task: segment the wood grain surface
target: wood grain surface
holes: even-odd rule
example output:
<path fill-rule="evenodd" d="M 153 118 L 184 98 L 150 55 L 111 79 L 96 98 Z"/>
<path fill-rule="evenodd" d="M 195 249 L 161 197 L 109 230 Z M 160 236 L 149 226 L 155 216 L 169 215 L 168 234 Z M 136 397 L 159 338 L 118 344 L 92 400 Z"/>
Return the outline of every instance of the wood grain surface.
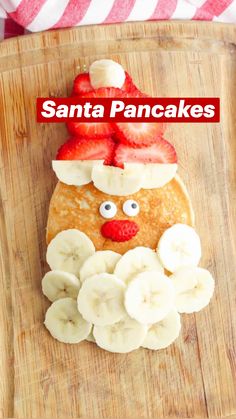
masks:
<path fill-rule="evenodd" d="M 235 306 L 236 284 L 235 276 L 236 270 L 236 173 L 235 169 L 236 149 L 236 98 L 236 26 L 210 23 L 178 22 L 147 23 L 98 26 L 48 32 L 5 41 L 0 44 L 0 186 L 1 200 L 0 227 L 1 253 L 0 257 L 1 281 L 0 308 L 0 416 L 6 418 L 124 418 L 211 418 L 236 417 L 236 311 Z M 196 214 L 197 229 L 202 239 L 203 255 L 201 265 L 209 269 L 216 278 L 216 290 L 211 305 L 196 315 L 184 315 L 181 337 L 168 349 L 157 352 L 140 350 L 124 355 L 108 354 L 89 342 L 72 346 L 60 344 L 51 338 L 43 326 L 43 319 L 48 303 L 41 293 L 41 278 L 48 269 L 45 260 L 45 230 L 49 200 L 56 183 L 51 167 L 51 161 L 58 147 L 67 138 L 64 124 L 37 124 L 35 118 L 36 96 L 63 96 L 69 94 L 78 66 L 89 65 L 93 59 L 108 57 L 119 61 L 132 75 L 138 86 L 149 94 L 163 96 L 221 96 L 221 124 L 170 124 L 166 136 L 176 146 L 180 162 L 179 172 L 189 188 Z"/>

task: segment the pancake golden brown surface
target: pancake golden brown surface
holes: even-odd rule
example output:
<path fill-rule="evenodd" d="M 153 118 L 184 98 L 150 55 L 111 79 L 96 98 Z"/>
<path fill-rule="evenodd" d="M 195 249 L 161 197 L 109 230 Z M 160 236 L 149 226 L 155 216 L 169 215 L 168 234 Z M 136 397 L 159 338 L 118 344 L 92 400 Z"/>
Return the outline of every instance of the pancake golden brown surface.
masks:
<path fill-rule="evenodd" d="M 122 254 L 129 250 L 138 246 L 146 246 L 155 249 L 159 239 L 163 232 L 169 227 L 176 223 L 182 223 L 193 225 L 193 213 L 190 201 L 186 191 L 181 181 L 174 179 L 162 188 L 154 189 L 143 189 L 133 195 L 122 197 L 108 195 L 96 189 L 92 183 L 80 187 L 74 186 L 70 186 L 60 182 L 57 184 L 51 199 L 47 227 L 47 244 L 61 231 L 72 228 L 76 228 L 87 234 L 94 243 L 96 250 L 113 250 Z M 131 240 L 124 242 L 117 242 L 104 238 L 101 233 L 101 227 L 107 220 L 100 215 L 99 210 L 101 203 L 108 200 L 114 202 L 117 207 L 117 215 L 112 219 L 119 220 L 132 219 L 139 225 L 139 232 Z M 129 217 L 125 215 L 122 209 L 123 203 L 129 199 L 133 199 L 139 203 L 140 209 L 139 214 L 134 217 Z"/>

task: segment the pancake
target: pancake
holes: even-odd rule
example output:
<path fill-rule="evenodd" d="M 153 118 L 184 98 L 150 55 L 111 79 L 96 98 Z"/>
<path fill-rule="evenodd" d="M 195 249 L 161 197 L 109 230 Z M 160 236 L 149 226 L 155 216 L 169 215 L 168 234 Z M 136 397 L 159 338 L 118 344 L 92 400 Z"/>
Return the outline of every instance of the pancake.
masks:
<path fill-rule="evenodd" d="M 194 226 L 194 216 L 190 200 L 186 189 L 182 181 L 177 177 L 160 189 L 142 189 L 137 193 L 124 197 L 114 196 L 108 195 L 96 189 L 92 183 L 82 186 L 70 186 L 58 181 L 50 202 L 46 236 L 47 244 L 54 238 L 56 234 L 63 230 L 74 228 L 78 229 L 87 234 L 89 238 L 93 241 L 96 250 L 112 250 L 117 252 L 123 254 L 129 250 L 138 246 L 144 246 L 155 249 L 160 237 L 166 229 L 176 223 L 183 223 Z M 121 220 L 128 219 L 135 220 L 139 227 L 139 232 L 131 240 L 124 242 L 118 242 L 112 241 L 103 237 L 100 231 L 102 226 L 107 220 L 102 217 L 99 212 L 99 208 L 101 203 L 108 200 L 113 201 L 117 207 L 117 213 L 114 219 Z M 134 217 L 127 217 L 122 210 L 122 204 L 128 199 L 134 199 L 140 204 L 140 211 L 138 215 Z"/>

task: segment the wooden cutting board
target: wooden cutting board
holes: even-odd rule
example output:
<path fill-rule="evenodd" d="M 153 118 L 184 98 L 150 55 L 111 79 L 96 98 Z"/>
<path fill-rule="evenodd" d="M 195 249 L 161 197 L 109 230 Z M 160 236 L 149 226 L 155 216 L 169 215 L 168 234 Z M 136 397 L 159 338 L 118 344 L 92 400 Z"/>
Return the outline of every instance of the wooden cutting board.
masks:
<path fill-rule="evenodd" d="M 236 370 L 235 347 L 236 324 L 235 307 L 236 283 L 235 277 L 236 267 L 235 239 L 236 235 L 236 175 L 235 166 L 236 152 L 235 127 L 236 91 L 236 26 L 209 23 L 177 22 L 152 23 L 148 22 L 55 31 L 12 39 L 0 43 L 0 181 L 1 203 L 0 229 L 1 239 L 0 350 L 1 379 L 0 384 L 0 417 L 28 418 L 121 418 L 125 417 L 180 418 L 236 417 Z M 64 124 L 36 124 L 35 112 L 37 96 L 64 96 L 70 93 L 73 78 L 80 68 L 101 57 L 108 57 L 119 61 L 132 75 L 138 86 L 149 94 L 163 96 L 221 96 L 221 124 L 170 124 L 166 136 L 177 147 L 180 163 L 180 174 L 188 186 L 196 213 L 197 228 L 202 240 L 203 252 L 202 265 L 210 270 L 216 278 L 215 296 L 208 307 L 196 315 L 184 315 L 182 333 L 174 345 L 165 350 L 154 352 L 141 349 L 127 355 L 117 355 L 104 352 L 88 342 L 72 346 L 61 344 L 51 338 L 43 326 L 44 315 L 48 304 L 41 291 L 41 278 L 48 269 L 45 260 L 45 230 L 49 201 L 56 182 L 50 162 L 59 146 L 67 136 Z"/>

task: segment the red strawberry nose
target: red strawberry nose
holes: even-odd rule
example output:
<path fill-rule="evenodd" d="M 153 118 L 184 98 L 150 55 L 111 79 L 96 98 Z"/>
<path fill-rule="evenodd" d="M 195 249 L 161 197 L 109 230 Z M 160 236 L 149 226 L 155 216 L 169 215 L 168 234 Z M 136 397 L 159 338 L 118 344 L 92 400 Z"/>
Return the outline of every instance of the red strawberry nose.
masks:
<path fill-rule="evenodd" d="M 106 222 L 102 225 L 101 232 L 104 237 L 107 238 L 111 239 L 113 241 L 122 242 L 127 241 L 131 239 L 136 235 L 139 230 L 139 228 L 137 224 L 133 221 L 127 220 L 112 220 L 114 221 L 110 221 Z"/>

